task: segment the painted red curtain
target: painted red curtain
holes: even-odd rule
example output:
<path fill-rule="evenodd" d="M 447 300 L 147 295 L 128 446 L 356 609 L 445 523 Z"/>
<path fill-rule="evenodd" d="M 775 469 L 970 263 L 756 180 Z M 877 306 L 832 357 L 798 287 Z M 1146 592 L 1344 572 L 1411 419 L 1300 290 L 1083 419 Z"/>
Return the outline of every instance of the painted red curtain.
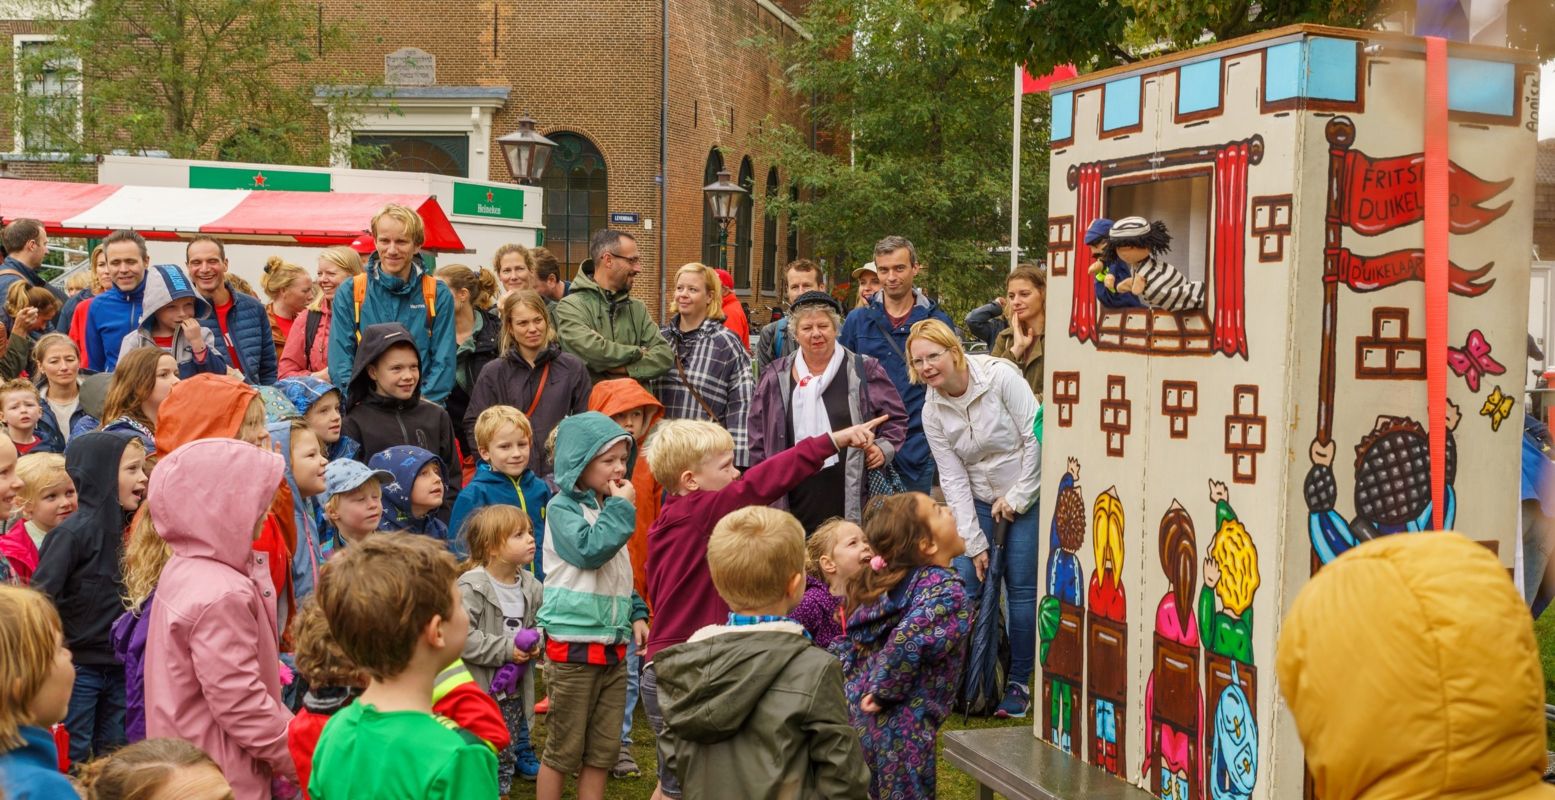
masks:
<path fill-rule="evenodd" d="M 1074 242 L 1075 252 L 1070 270 L 1074 283 L 1070 329 L 1070 334 L 1082 342 L 1090 341 L 1095 336 L 1096 316 L 1095 281 L 1088 271 L 1091 260 L 1089 246 L 1084 243 L 1085 233 L 1091 222 L 1100 216 L 1101 198 L 1101 168 L 1099 164 L 1081 165 L 1078 170 L 1076 216 Z"/>
<path fill-rule="evenodd" d="M 1217 153 L 1215 169 L 1214 277 L 1214 322 L 1213 349 L 1224 354 L 1247 356 L 1245 324 L 1245 266 L 1246 236 L 1248 144 L 1244 142 L 1227 145 Z"/>

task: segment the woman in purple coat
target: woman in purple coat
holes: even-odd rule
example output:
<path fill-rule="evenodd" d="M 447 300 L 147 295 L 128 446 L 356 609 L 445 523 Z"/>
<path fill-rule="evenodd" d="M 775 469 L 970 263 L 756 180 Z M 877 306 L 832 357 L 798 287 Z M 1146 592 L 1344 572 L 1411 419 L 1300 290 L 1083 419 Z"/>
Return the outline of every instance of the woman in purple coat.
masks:
<path fill-rule="evenodd" d="M 821 471 L 791 491 L 783 503 L 811 533 L 829 518 L 841 517 L 859 524 L 870 493 L 869 471 L 887 469 L 906 436 L 907 418 L 902 401 L 884 368 L 872 357 L 855 354 L 836 343 L 841 327 L 842 305 L 825 292 L 810 291 L 795 300 L 789 314 L 789 328 L 799 349 L 765 368 L 752 400 L 748 426 L 751 463 L 755 464 L 805 438 L 842 429 L 885 415 L 890 418 L 876 429 L 875 444 L 863 450 L 851 449 L 828 460 Z"/>

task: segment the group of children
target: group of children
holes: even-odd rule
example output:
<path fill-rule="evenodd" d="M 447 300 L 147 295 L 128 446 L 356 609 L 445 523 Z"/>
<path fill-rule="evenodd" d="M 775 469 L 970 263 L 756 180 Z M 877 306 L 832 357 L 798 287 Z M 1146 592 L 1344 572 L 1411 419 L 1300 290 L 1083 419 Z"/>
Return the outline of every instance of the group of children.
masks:
<path fill-rule="evenodd" d="M 220 358 L 209 344 L 165 352 L 163 321 L 144 331 L 157 346 L 126 350 L 109 387 L 103 429 L 76 428 L 79 409 L 53 403 L 78 388 L 79 353 L 67 337 L 34 349 L 48 398 L 27 385 L 0 385 L 0 409 L 10 435 L 0 442 L 0 505 L 19 509 L 18 521 L 0 540 L 0 567 L 10 567 L 0 603 L 41 610 L 0 616 L 0 638 L 9 712 L 0 713 L 0 786 L 10 795 L 48 779 L 16 765 L 46 761 L 54 722 L 68 732 L 68 760 L 91 774 L 118 774 L 100 761 L 130 740 L 184 739 L 210 758 L 236 798 L 505 796 L 516 778 L 536 780 L 539 798 L 557 798 L 575 775 L 579 798 L 601 798 L 608 775 L 620 772 L 639 696 L 657 740 L 659 797 L 706 796 L 739 784 L 756 797 L 798 789 L 801 797 L 921 797 L 933 794 L 935 730 L 947 714 L 970 610 L 949 566 L 961 544 L 947 511 L 918 493 L 878 500 L 862 527 L 835 520 L 809 538 L 791 515 L 768 508 L 845 447 L 867 448 L 881 419 L 806 440 L 740 474 L 730 433 L 712 422 L 660 421 L 664 408 L 633 379 L 604 380 L 593 388 L 589 411 L 564 418 L 547 441 L 553 483 L 529 469 L 534 432 L 524 412 L 504 404 L 485 409 L 471 430 L 480 463 L 463 488 L 451 419 L 419 394 L 419 357 L 410 336 L 396 323 L 366 329 L 346 396 L 310 375 L 261 391 L 219 371 L 187 368 Z M 50 412 L 65 455 L 31 452 L 17 460 Z M 544 665 L 545 746 L 534 751 L 536 673 Z M 187 767 L 201 781 L 199 759 L 155 760 L 164 779 Z"/>

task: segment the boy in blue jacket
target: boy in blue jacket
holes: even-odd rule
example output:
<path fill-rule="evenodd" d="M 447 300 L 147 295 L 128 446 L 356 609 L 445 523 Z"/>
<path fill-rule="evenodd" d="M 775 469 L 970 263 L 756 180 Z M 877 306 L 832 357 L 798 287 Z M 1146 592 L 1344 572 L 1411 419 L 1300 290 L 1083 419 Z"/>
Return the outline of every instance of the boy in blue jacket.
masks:
<path fill-rule="evenodd" d="M 148 271 L 143 282 L 142 303 L 142 318 L 136 329 L 124 337 L 119 350 L 119 357 L 139 347 L 157 347 L 174 356 L 181 378 L 187 379 L 198 373 L 227 374 L 229 365 L 216 346 L 214 335 L 200 324 L 198 318 L 209 313 L 210 306 L 195 290 L 191 281 L 177 266 L 157 265 Z"/>
<path fill-rule="evenodd" d="M 529 517 L 533 527 L 537 555 L 531 566 L 535 577 L 543 581 L 544 575 L 540 556 L 544 541 L 545 506 L 552 499 L 548 484 L 528 468 L 532 434 L 532 425 L 521 411 L 512 406 L 496 405 L 488 408 L 478 416 L 473 433 L 481 460 L 474 477 L 460 492 L 454 505 L 449 527 L 459 545 L 464 546 L 463 524 L 469 515 L 488 505 L 510 505 L 522 509 Z"/>
<path fill-rule="evenodd" d="M 386 471 L 395 477 L 393 482 L 383 486 L 383 516 L 378 530 L 421 534 L 451 545 L 448 525 L 437 517 L 436 513 L 442 506 L 444 495 L 443 472 L 444 466 L 440 457 L 417 446 L 401 445 L 388 448 L 373 456 L 368 464 L 371 469 Z"/>

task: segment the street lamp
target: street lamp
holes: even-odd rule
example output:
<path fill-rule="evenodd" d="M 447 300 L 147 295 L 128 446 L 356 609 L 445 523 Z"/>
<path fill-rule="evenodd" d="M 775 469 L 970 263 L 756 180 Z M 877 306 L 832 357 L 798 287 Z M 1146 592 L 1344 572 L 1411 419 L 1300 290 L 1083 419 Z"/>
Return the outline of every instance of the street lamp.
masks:
<path fill-rule="evenodd" d="M 542 178 L 551 153 L 556 143 L 535 130 L 535 121 L 527 113 L 518 120 L 518 129 L 495 140 L 501 147 L 512 175 L 518 181 L 524 183 L 536 183 Z"/>
<path fill-rule="evenodd" d="M 735 220 L 737 207 L 749 194 L 748 190 L 730 180 L 731 174 L 726 170 L 720 170 L 717 174 L 717 181 L 702 187 L 712 215 L 719 224 L 719 251 L 717 268 L 726 269 L 725 260 L 729 225 Z"/>

